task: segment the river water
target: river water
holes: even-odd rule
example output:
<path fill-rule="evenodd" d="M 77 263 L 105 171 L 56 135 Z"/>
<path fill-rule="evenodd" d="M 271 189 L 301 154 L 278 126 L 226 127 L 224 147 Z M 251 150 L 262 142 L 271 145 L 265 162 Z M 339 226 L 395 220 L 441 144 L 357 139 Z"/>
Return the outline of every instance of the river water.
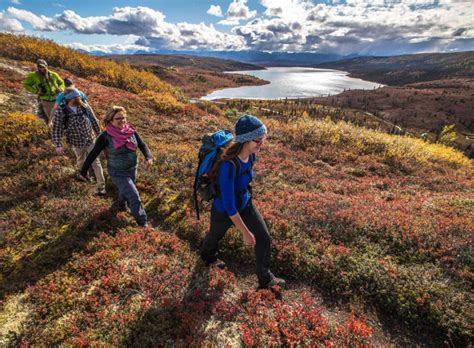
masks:
<path fill-rule="evenodd" d="M 383 85 L 355 78 L 349 77 L 347 72 L 335 70 L 295 67 L 272 67 L 265 70 L 239 71 L 229 72 L 256 76 L 264 80 L 270 81 L 270 84 L 259 86 L 249 86 L 233 88 L 228 88 L 215 91 L 208 95 L 200 98 L 206 100 L 211 100 L 225 98 L 231 99 L 235 98 L 250 99 L 270 99 L 301 98 L 318 97 L 338 94 L 345 90 L 354 89 L 375 89 Z"/>

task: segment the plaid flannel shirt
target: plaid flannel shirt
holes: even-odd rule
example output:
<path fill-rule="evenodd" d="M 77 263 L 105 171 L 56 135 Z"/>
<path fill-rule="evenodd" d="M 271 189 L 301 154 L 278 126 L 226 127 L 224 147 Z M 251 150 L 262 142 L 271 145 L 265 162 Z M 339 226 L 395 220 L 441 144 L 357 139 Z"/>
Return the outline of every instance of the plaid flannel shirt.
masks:
<path fill-rule="evenodd" d="M 99 135 L 100 129 L 97 119 L 92 114 L 88 107 L 83 108 L 78 106 L 76 112 L 73 112 L 70 108 L 68 111 L 68 117 L 64 109 L 69 107 L 60 106 L 55 112 L 53 123 L 52 140 L 56 147 L 62 146 L 61 139 L 64 132 L 66 136 L 66 142 L 73 147 L 83 147 L 92 143 L 95 138 L 92 133 Z"/>

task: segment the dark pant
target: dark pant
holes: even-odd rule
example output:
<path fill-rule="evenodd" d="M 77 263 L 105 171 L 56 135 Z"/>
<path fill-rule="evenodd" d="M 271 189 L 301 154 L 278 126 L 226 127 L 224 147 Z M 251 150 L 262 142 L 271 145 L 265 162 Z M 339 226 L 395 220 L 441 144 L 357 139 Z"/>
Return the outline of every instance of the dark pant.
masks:
<path fill-rule="evenodd" d="M 119 204 L 123 204 L 126 200 L 130 209 L 131 213 L 135 218 L 139 226 L 144 226 L 147 222 L 147 216 L 144 208 L 141 202 L 139 194 L 137 189 L 135 185 L 136 177 L 136 170 L 134 169 L 126 171 L 118 171 L 108 167 L 108 172 L 114 184 L 118 188 L 119 194 Z"/>
<path fill-rule="evenodd" d="M 241 217 L 245 224 L 255 237 L 256 241 L 255 249 L 256 259 L 256 272 L 260 286 L 264 286 L 275 276 L 270 272 L 271 250 L 271 240 L 268 229 L 261 215 L 250 200 L 246 208 L 240 213 Z M 206 262 L 211 263 L 217 260 L 218 247 L 219 241 L 223 238 L 227 231 L 233 224 L 228 215 L 220 212 L 213 208 L 211 212 L 211 219 L 210 230 L 204 240 L 201 251 L 201 258 Z"/>

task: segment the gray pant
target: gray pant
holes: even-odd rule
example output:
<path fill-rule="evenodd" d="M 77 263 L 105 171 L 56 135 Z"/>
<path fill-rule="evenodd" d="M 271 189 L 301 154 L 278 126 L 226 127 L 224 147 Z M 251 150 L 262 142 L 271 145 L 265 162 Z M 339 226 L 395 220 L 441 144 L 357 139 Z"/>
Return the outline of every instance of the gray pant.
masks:
<path fill-rule="evenodd" d="M 51 118 L 51 114 L 53 107 L 55 103 L 54 101 L 49 101 L 39 100 L 39 117 L 43 119 L 48 123 Z"/>
<path fill-rule="evenodd" d="M 72 147 L 73 152 L 75 153 L 77 162 L 77 166 L 80 171 L 85 161 L 87 156 L 92 150 L 94 146 L 94 143 L 92 143 L 83 147 Z M 97 190 L 101 190 L 105 189 L 105 180 L 102 168 L 99 157 L 98 157 L 92 162 L 92 166 L 97 182 Z"/>
<path fill-rule="evenodd" d="M 119 204 L 127 203 L 130 209 L 131 213 L 135 218 L 137 222 L 140 226 L 147 224 L 147 215 L 143 206 L 137 189 L 135 185 L 136 179 L 136 169 L 120 171 L 114 169 L 109 167 L 108 172 L 114 184 L 118 188 L 119 194 Z"/>

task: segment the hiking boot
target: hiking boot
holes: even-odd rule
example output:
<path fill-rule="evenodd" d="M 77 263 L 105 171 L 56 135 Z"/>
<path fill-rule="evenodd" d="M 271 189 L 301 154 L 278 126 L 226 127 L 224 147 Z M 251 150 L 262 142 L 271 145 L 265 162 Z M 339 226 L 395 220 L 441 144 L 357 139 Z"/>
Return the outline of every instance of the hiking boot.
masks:
<path fill-rule="evenodd" d="M 267 284 L 263 286 L 259 286 L 260 289 L 273 289 L 273 287 L 278 286 L 282 291 L 286 286 L 286 282 L 284 279 L 276 277 L 273 277 Z"/>
<path fill-rule="evenodd" d="M 91 182 L 92 182 L 96 181 L 95 176 L 93 175 L 95 175 L 93 170 L 92 167 L 91 167 L 88 172 L 87 177 L 88 181 Z"/>
<path fill-rule="evenodd" d="M 105 188 L 101 188 L 103 189 L 98 189 L 97 194 L 97 195 L 102 197 L 106 196 L 107 193 L 106 192 Z"/>
<path fill-rule="evenodd" d="M 81 174 L 77 174 L 76 176 L 76 180 L 78 181 L 85 182 L 89 182 L 89 178 L 87 177 L 82 176 Z"/>
<path fill-rule="evenodd" d="M 226 267 L 226 263 L 223 261 L 219 259 L 217 259 L 213 262 L 205 262 L 207 266 L 211 266 L 216 267 L 222 269 L 224 269 Z"/>

